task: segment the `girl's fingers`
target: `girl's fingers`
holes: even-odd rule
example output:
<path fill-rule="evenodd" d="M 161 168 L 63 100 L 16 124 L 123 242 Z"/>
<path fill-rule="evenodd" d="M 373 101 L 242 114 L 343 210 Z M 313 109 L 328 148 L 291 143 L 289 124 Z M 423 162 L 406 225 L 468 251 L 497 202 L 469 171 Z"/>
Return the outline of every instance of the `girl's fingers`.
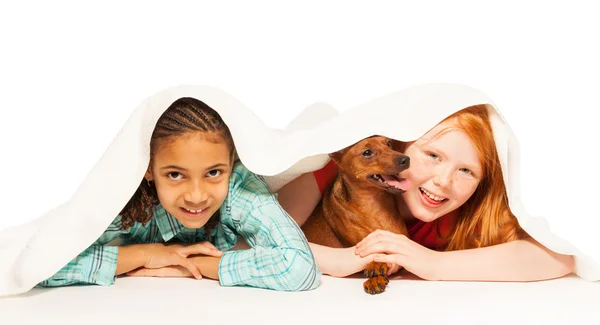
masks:
<path fill-rule="evenodd" d="M 400 270 L 401 266 L 397 264 L 392 263 L 391 267 L 389 267 L 387 275 L 389 276 L 396 273 Z M 390 264 L 389 262 L 388 264 Z"/>
<path fill-rule="evenodd" d="M 193 262 L 189 259 L 185 257 L 181 256 L 180 256 L 179 260 L 177 264 L 180 265 L 185 268 L 197 279 L 202 279 L 202 276 L 200 271 Z"/>
<path fill-rule="evenodd" d="M 355 246 L 360 247 L 372 244 L 378 242 L 388 240 L 399 240 L 401 236 L 402 237 L 406 237 L 403 235 L 399 235 L 388 231 L 382 230 L 376 230 L 368 235 Z"/>
<path fill-rule="evenodd" d="M 194 277 L 187 269 L 180 266 L 169 266 L 171 267 L 166 267 L 155 269 L 142 268 L 132 271 L 126 273 L 127 276 L 152 277 Z"/>
<path fill-rule="evenodd" d="M 378 242 L 357 248 L 356 253 L 362 257 L 372 254 L 377 253 L 381 253 L 394 254 L 403 252 L 402 248 L 397 242 L 387 241 Z"/>
<path fill-rule="evenodd" d="M 394 263 L 400 265 L 402 265 L 404 261 L 403 260 L 402 255 L 398 254 L 386 255 L 388 254 L 376 254 L 378 255 L 374 255 L 373 260 L 374 262 L 387 263 Z"/>
<path fill-rule="evenodd" d="M 172 266 L 159 269 L 156 271 L 160 271 L 159 275 L 157 276 L 164 277 L 194 277 L 192 273 L 187 269 L 178 265 L 174 265 L 176 266 Z"/>
<path fill-rule="evenodd" d="M 205 242 L 199 243 L 192 245 L 186 247 L 182 249 L 181 254 L 186 257 L 197 254 L 206 255 L 216 257 L 222 256 L 223 252 L 218 250 L 216 247 L 209 242 Z"/>
<path fill-rule="evenodd" d="M 386 276 L 390 276 L 391 274 L 395 273 L 394 270 L 394 268 L 393 267 L 389 267 L 388 269 L 388 273 L 387 271 Z"/>

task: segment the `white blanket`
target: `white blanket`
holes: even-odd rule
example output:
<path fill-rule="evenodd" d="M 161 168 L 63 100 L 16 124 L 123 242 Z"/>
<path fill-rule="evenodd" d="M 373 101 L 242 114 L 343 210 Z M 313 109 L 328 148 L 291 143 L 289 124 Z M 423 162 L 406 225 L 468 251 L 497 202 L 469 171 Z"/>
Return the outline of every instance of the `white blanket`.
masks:
<path fill-rule="evenodd" d="M 207 280 L 127 277 L 118 279 L 111 287 L 75 286 L 53 289 L 37 288 L 17 297 L 0 298 L 0 324 L 12 325 L 125 324 L 163 325 L 168 324 L 275 324 L 349 324 L 409 324 L 413 325 L 470 324 L 526 324 L 595 325 L 600 324 L 597 305 L 600 298 L 599 283 L 591 283 L 572 275 L 556 280 L 528 283 L 474 282 L 444 282 L 416 280 L 412 277 L 393 276 L 385 293 L 373 296 L 363 292 L 362 285 L 363 279 L 356 277 L 342 279 L 324 276 L 318 290 L 294 293 L 243 287 L 221 287 L 217 281 Z"/>
<path fill-rule="evenodd" d="M 165 90 L 146 99 L 138 107 L 69 201 L 27 224 L 3 231 L 0 235 L 0 296 L 18 294 L 29 290 L 41 281 L 51 276 L 73 258 L 96 240 L 119 212 L 139 185 L 149 160 L 149 139 L 154 126 L 160 115 L 172 102 L 181 97 L 195 97 L 205 102 L 219 112 L 230 128 L 241 160 L 252 171 L 266 176 L 270 188 L 274 191 L 300 174 L 320 168 L 328 161 L 327 153 L 338 150 L 370 135 L 378 134 L 404 141 L 417 139 L 444 118 L 456 111 L 475 104 L 489 104 L 494 132 L 509 197 L 509 204 L 524 230 L 544 245 L 558 253 L 576 255 L 576 273 L 585 280 L 600 281 L 600 249 L 589 247 L 575 247 L 569 242 L 570 238 L 560 238 L 550 232 L 544 216 L 534 217 L 527 214 L 525 203 L 521 201 L 519 187 L 519 145 L 513 133 L 489 98 L 481 92 L 466 86 L 450 84 L 430 84 L 413 87 L 381 97 L 342 113 L 325 104 L 311 105 L 284 131 L 269 128 L 241 103 L 228 94 L 218 89 L 202 86 L 181 86 Z M 594 236 L 595 229 L 582 229 L 581 236 Z M 376 123 L 372 123 L 366 116 L 380 116 Z"/>

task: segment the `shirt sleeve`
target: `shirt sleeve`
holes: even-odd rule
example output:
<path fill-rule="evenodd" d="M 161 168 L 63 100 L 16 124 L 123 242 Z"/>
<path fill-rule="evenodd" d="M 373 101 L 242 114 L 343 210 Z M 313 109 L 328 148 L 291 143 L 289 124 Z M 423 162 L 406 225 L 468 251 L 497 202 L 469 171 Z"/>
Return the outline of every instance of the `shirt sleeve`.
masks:
<path fill-rule="evenodd" d="M 118 247 L 105 245 L 133 231 L 139 226 L 136 222 L 131 228 L 124 230 L 121 224 L 121 218 L 119 215 L 105 231 L 97 241 L 77 256 L 51 277 L 39 283 L 37 287 L 52 287 L 79 284 L 94 284 L 106 286 L 114 284 L 117 263 L 118 253 Z"/>
<path fill-rule="evenodd" d="M 107 286 L 114 284 L 117 263 L 118 251 L 118 247 L 114 246 L 105 246 L 95 244 L 88 248 L 50 278 L 39 283 L 38 286 L 43 287 L 52 287 L 79 284 L 94 284 Z"/>
<path fill-rule="evenodd" d="M 222 286 L 233 286 L 242 285 L 284 291 L 298 291 L 311 290 L 319 286 L 321 275 L 304 234 L 290 216 L 289 216 L 274 199 L 256 203 L 241 219 L 237 227 L 237 231 L 248 243 L 252 248 L 247 250 L 227 251 L 221 257 L 219 268 L 219 278 Z"/>

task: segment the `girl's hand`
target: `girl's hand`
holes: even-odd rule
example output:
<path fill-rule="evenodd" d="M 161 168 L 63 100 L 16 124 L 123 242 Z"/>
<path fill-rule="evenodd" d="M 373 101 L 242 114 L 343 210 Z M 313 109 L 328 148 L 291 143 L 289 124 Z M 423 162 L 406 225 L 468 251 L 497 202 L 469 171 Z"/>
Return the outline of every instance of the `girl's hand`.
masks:
<path fill-rule="evenodd" d="M 333 260 L 335 264 L 334 272 L 336 272 L 331 276 L 345 277 L 354 274 L 358 272 L 362 272 L 373 260 L 373 256 L 358 256 L 354 253 L 355 247 L 351 247 L 349 248 L 345 248 L 343 252 L 337 256 Z"/>
<path fill-rule="evenodd" d="M 147 269 L 157 269 L 169 266 L 181 266 L 188 270 L 195 278 L 200 279 L 202 278 L 200 270 L 191 260 L 186 257 L 198 254 L 217 257 L 221 257 L 222 253 L 214 246 L 208 242 L 199 243 L 187 246 L 179 245 L 151 244 L 145 245 L 146 263 L 142 266 Z"/>
<path fill-rule="evenodd" d="M 442 253 L 427 248 L 420 245 L 403 235 L 395 234 L 388 231 L 376 230 L 356 245 L 356 254 L 362 257 L 372 255 L 375 262 L 392 263 L 403 267 L 410 272 L 426 280 L 436 280 L 437 276 L 438 265 Z"/>
<path fill-rule="evenodd" d="M 333 248 L 312 243 L 309 244 L 316 259 L 318 266 L 324 274 L 336 277 L 345 277 L 361 271 L 373 260 L 373 256 L 360 257 L 355 254 L 355 247 L 343 248 Z"/>
<path fill-rule="evenodd" d="M 136 270 L 127 273 L 128 276 L 151 277 L 195 277 L 187 268 L 177 265 L 175 266 L 168 266 L 160 268 L 153 269 L 147 268 L 140 268 Z"/>
<path fill-rule="evenodd" d="M 387 263 L 388 269 L 387 276 L 390 276 L 398 272 L 402 267 L 401 265 L 393 263 Z"/>

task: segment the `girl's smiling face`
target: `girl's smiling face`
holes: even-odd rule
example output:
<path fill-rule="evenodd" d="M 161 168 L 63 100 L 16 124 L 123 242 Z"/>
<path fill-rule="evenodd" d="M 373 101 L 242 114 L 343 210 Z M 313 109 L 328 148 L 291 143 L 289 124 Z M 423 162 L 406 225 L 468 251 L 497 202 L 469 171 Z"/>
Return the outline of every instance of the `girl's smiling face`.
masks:
<path fill-rule="evenodd" d="M 165 209 L 186 227 L 194 229 L 203 227 L 214 213 L 221 207 L 228 193 L 228 186 L 233 162 L 231 153 L 227 144 L 216 136 L 209 133 L 195 132 L 167 140 L 163 140 L 158 145 L 152 159 L 150 167 L 146 173 L 145 178 L 154 181 L 159 201 Z"/>
<path fill-rule="evenodd" d="M 415 142 L 408 143 L 404 153 L 411 158 L 411 166 L 400 174 L 400 177 L 406 178 L 409 188 L 406 192 L 397 197 L 399 211 L 404 220 L 409 220 L 415 218 L 425 222 L 430 222 L 457 209 L 465 203 L 475 191 L 481 180 L 483 170 L 477 149 L 467 134 L 449 120 L 439 124 Z"/>

